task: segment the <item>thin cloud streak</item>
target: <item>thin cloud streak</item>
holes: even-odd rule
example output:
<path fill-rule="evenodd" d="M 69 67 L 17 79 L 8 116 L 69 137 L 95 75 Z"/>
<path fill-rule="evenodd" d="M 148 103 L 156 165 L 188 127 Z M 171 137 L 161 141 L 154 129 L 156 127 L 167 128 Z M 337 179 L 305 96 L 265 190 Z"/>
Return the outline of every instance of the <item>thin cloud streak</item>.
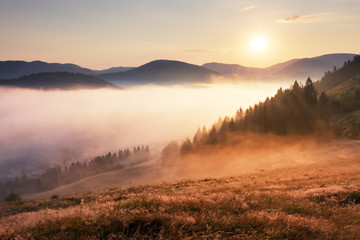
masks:
<path fill-rule="evenodd" d="M 253 9 L 257 7 L 256 5 L 251 5 L 249 6 L 248 6 L 244 8 L 239 11 L 240 13 L 243 12 Z"/>
<path fill-rule="evenodd" d="M 328 13 L 322 13 L 306 15 L 295 15 L 276 20 L 276 22 L 283 23 L 307 23 L 324 22 L 337 20 L 344 17 L 341 14 L 337 13 L 330 12 Z"/>
<path fill-rule="evenodd" d="M 308 23 L 320 21 L 319 20 L 316 16 L 312 15 L 295 15 L 293 16 L 292 16 L 281 19 L 276 20 L 276 22 L 285 23 Z"/>

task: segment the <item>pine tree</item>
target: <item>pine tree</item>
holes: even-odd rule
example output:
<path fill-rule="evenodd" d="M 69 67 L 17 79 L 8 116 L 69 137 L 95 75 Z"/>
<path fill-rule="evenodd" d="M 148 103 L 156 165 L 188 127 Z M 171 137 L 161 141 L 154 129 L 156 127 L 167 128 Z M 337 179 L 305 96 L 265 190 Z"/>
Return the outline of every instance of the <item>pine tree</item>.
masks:
<path fill-rule="evenodd" d="M 315 106 L 317 102 L 317 91 L 313 83 L 313 82 L 309 76 L 308 78 L 305 85 L 304 90 L 304 94 L 306 102 L 311 106 Z"/>
<path fill-rule="evenodd" d="M 199 127 L 196 133 L 193 138 L 193 143 L 194 147 L 196 147 L 200 145 L 201 141 L 201 131 Z"/>
<path fill-rule="evenodd" d="M 207 141 L 208 144 L 216 144 L 217 142 L 217 133 L 215 128 L 213 125 L 213 127 L 209 134 Z"/>
<path fill-rule="evenodd" d="M 180 148 L 180 154 L 183 155 L 187 154 L 192 152 L 193 148 L 192 144 L 189 138 L 187 138 L 183 143 Z"/>

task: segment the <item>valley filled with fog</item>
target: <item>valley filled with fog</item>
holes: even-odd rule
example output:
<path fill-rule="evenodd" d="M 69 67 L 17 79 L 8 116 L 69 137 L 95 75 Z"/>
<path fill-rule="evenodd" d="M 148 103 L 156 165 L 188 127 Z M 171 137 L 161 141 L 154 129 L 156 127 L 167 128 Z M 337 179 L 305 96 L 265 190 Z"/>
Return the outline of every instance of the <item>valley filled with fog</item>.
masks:
<path fill-rule="evenodd" d="M 288 87 L 292 81 L 278 83 L 212 84 L 193 86 L 150 86 L 130 87 L 124 90 L 112 90 L 102 89 L 98 90 L 50 91 L 4 88 L 0 88 L 0 124 L 2 129 L 0 136 L 0 166 L 2 178 L 12 177 L 23 174 L 38 174 L 46 167 L 57 165 L 62 166 L 77 161 L 86 161 L 97 155 L 137 146 L 148 145 L 152 154 L 157 153 L 171 140 L 181 141 L 188 137 L 192 137 L 197 128 L 203 126 L 210 127 L 220 116 L 233 115 L 240 107 L 244 109 L 275 94 L 279 86 Z"/>

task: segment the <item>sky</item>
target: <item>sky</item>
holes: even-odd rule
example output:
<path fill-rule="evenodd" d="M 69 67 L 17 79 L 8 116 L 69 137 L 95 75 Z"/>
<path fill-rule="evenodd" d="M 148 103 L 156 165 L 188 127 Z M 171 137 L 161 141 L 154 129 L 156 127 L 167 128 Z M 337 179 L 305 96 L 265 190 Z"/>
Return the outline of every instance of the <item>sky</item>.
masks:
<path fill-rule="evenodd" d="M 261 0 L 257 1 L 243 0 L 95 0 L 0 0 L 0 60 L 23 60 L 27 61 L 40 60 L 48 62 L 73 63 L 92 69 L 102 69 L 118 66 L 138 66 L 156 59 L 167 59 L 178 60 L 200 65 L 209 62 L 235 63 L 247 66 L 264 67 L 294 58 L 312 57 L 330 53 L 360 53 L 360 0 L 286 0 Z M 254 47 L 254 39 L 261 37 L 266 43 L 266 47 Z"/>

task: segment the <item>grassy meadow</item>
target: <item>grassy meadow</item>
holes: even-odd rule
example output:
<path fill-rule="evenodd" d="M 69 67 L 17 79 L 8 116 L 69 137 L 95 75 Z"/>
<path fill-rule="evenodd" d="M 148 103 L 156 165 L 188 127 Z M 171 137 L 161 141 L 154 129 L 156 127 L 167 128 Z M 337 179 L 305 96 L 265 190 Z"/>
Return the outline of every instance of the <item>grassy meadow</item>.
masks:
<path fill-rule="evenodd" d="M 359 141 L 347 141 L 330 144 L 332 150 L 328 152 L 327 158 L 320 159 L 316 162 L 294 163 L 287 165 L 260 168 L 237 175 L 213 178 L 187 179 L 156 184 L 115 188 L 99 191 L 67 196 L 54 196 L 43 200 L 24 200 L 0 204 L 0 239 L 170 239 L 358 239 L 360 232 L 360 154 Z"/>

